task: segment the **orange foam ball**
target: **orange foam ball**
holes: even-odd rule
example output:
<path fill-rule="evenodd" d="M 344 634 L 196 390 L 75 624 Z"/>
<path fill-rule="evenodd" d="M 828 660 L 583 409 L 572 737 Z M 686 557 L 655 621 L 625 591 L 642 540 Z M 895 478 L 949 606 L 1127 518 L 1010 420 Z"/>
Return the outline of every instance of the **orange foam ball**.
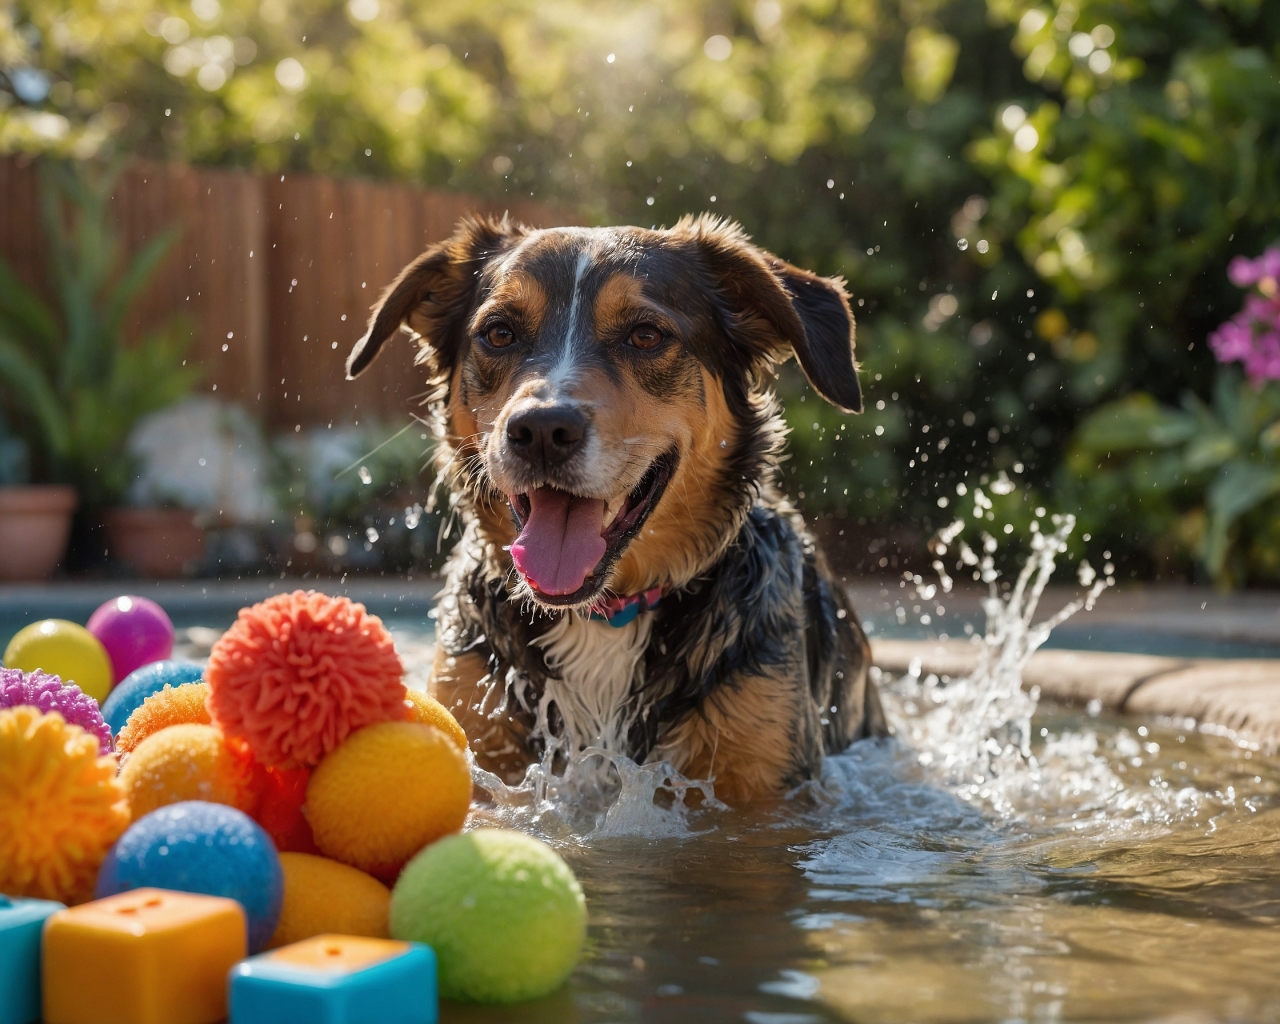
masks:
<path fill-rule="evenodd" d="M 205 674 L 209 687 L 209 709 L 214 721 L 227 735 L 243 739 L 263 765 L 284 768 L 313 767 L 355 731 L 370 724 L 404 719 L 403 667 L 390 636 L 379 619 L 348 598 L 298 591 L 275 596 L 240 612 L 235 624 L 214 644 Z"/>
<path fill-rule="evenodd" d="M 408 707 L 411 721 L 436 727 L 465 751 L 468 747 L 468 739 L 464 730 L 449 711 L 436 699 L 421 691 L 407 689 L 405 702 Z"/>
<path fill-rule="evenodd" d="M 57 713 L 42 714 L 37 707 L 22 705 L 0 711 L 0 892 L 17 897 L 31 897 L 73 904 L 91 898 L 100 864 L 114 842 L 130 824 L 130 812 L 124 791 L 116 776 L 116 758 L 113 754 L 100 755 L 98 738 L 67 722 Z"/>
<path fill-rule="evenodd" d="M 147 697 L 141 706 L 135 709 L 115 739 L 116 750 L 122 756 L 129 754 L 146 738 L 167 727 L 180 724 L 195 724 L 208 725 L 212 722 L 207 708 L 208 686 L 205 682 L 183 684 L 175 688 L 167 684 L 161 691 Z"/>
<path fill-rule="evenodd" d="M 467 761 L 455 743 L 437 728 L 413 722 L 392 722 L 370 726 L 355 733 L 316 768 L 308 785 L 306 811 L 318 847 L 325 855 L 382 878 L 393 878 L 406 861 L 432 841 L 462 828 L 469 808 L 472 786 Z"/>
<path fill-rule="evenodd" d="M 345 864 L 326 858 L 299 853 L 283 852 L 279 857 L 284 876 L 284 897 L 279 923 L 267 948 L 275 948 L 323 934 L 352 935 L 388 939 L 390 892 L 387 887 L 369 875 Z"/>
<path fill-rule="evenodd" d="M 229 743 L 217 729 L 210 725 L 180 724 L 163 729 L 146 738 L 132 752 L 120 773 L 120 782 L 124 787 L 135 819 L 169 804 L 192 800 L 224 804 L 249 813 L 256 809 L 257 800 L 255 767 L 246 750 Z"/>

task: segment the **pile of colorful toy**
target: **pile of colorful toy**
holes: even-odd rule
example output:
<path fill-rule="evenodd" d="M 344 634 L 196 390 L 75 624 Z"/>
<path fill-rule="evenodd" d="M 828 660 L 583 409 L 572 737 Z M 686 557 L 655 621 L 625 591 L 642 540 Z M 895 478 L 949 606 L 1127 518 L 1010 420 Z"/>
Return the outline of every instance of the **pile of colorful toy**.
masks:
<path fill-rule="evenodd" d="M 35 623 L 13 637 L 0 670 L 0 894 L 0 1024 L 212 1024 L 229 1016 L 232 1024 L 290 1020 L 430 1024 L 437 1019 L 437 995 L 476 1002 L 510 1002 L 539 997 L 560 986 L 577 962 L 586 926 L 582 891 L 568 866 L 550 847 L 521 833 L 482 828 L 462 833 L 472 794 L 465 733 L 443 705 L 403 685 L 403 667 L 383 623 L 346 598 L 296 591 L 245 609 L 212 650 L 207 665 L 171 660 L 175 632 L 163 609 L 141 597 L 119 597 L 96 611 L 86 628 L 58 619 Z"/>

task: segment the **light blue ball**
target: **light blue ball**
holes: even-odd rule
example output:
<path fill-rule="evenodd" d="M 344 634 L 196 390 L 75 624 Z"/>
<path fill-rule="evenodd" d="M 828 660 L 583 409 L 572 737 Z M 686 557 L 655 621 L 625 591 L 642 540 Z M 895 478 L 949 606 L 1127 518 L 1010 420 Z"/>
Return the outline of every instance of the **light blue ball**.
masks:
<path fill-rule="evenodd" d="M 243 812 L 223 805 L 198 800 L 170 804 L 140 818 L 122 835 L 100 867 L 96 893 L 98 899 L 139 888 L 150 887 L 232 898 L 244 906 L 248 922 L 248 943 L 251 953 L 262 949 L 274 933 L 281 913 L 284 878 L 278 854 L 268 834 Z"/>
<path fill-rule="evenodd" d="M 101 707 L 103 718 L 114 736 L 123 728 L 132 714 L 150 695 L 162 691 L 166 684 L 175 687 L 189 683 L 202 681 L 203 667 L 194 662 L 173 660 L 165 660 L 146 665 L 132 672 L 113 688 Z"/>

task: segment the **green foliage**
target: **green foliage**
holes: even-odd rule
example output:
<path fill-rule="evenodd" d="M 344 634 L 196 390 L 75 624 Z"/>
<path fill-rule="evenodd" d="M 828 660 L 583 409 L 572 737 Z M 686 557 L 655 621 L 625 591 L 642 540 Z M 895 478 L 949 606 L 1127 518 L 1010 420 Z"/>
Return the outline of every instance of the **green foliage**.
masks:
<path fill-rule="evenodd" d="M 1001 470 L 1042 493 L 1052 484 L 1076 425 L 1094 408 L 1140 387 L 1167 404 L 1189 386 L 1206 397 L 1212 361 L 1203 341 L 1232 297 L 1222 273 L 1232 254 L 1258 252 L 1280 225 L 1280 5 L 1253 0 L 629 0 L 192 0 L 17 0 L 0 36 L 5 68 L 28 66 L 47 76 L 47 96 L 0 109 L 0 147 L 84 152 L 112 143 L 146 155 L 290 170 L 375 174 L 575 207 L 594 220 L 668 224 L 683 212 L 710 209 L 739 218 L 761 243 L 795 262 L 847 278 L 855 300 L 870 416 L 845 426 L 793 377 L 783 378 L 795 455 L 786 472 L 809 510 L 914 522 L 925 535 L 940 524 L 938 498 Z M 1149 569 L 1170 513 L 1144 490 L 1139 515 L 1123 520 L 1112 498 L 1086 512 L 1130 566 Z M 1100 491 L 1061 486 L 1058 501 L 1099 500 Z"/>
<path fill-rule="evenodd" d="M 18 424 L 18 432 L 37 457 L 36 474 L 53 482 L 74 483 L 87 506 L 99 507 L 119 500 L 127 488 L 133 467 L 124 448 L 131 428 L 139 418 L 178 399 L 194 384 L 198 374 L 182 365 L 188 332 L 175 324 L 126 346 L 121 329 L 127 310 L 178 237 L 174 229 L 152 240 L 122 269 L 118 242 L 107 224 L 106 205 L 114 175 L 47 161 L 41 167 L 43 225 L 49 250 L 49 273 L 57 304 L 53 309 L 0 260 L 0 396 Z"/>
<path fill-rule="evenodd" d="M 397 505 L 409 495 L 422 493 L 424 476 L 431 476 L 431 454 L 434 446 L 425 427 L 416 421 L 399 430 L 374 423 L 332 430 L 314 429 L 302 434 L 283 434 L 274 443 L 276 487 L 282 508 L 291 514 L 305 516 L 320 524 L 360 525 L 370 504 Z"/>
<path fill-rule="evenodd" d="M 1099 507 L 1118 499 L 1145 517 L 1147 528 L 1173 545 L 1192 549 L 1209 576 L 1221 586 L 1280 581 L 1280 550 L 1275 525 L 1280 518 L 1280 384 L 1271 383 L 1260 389 L 1244 382 L 1236 370 L 1219 371 L 1211 405 L 1187 392 L 1180 408 L 1162 406 L 1142 391 L 1099 409 L 1081 424 L 1066 466 L 1087 507 Z"/>
<path fill-rule="evenodd" d="M 316 534 L 326 549 L 319 554 L 336 571 L 347 565 L 414 570 L 438 566 L 451 546 L 440 535 L 443 517 L 438 509 L 424 509 L 418 499 L 434 472 L 431 463 L 434 442 L 424 424 L 414 421 L 400 431 L 374 422 L 341 429 L 316 429 L 282 435 L 273 444 L 276 489 L 281 509 L 294 518 L 295 528 Z"/>

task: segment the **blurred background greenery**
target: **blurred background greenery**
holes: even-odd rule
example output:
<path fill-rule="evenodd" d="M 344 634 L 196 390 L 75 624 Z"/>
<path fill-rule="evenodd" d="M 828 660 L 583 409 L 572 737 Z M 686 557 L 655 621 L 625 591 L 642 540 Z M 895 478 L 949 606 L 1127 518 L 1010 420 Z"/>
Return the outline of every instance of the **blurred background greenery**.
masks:
<path fill-rule="evenodd" d="M 1246 382 L 1216 364 L 1206 337 L 1241 306 L 1242 294 L 1225 276 L 1232 256 L 1257 254 L 1280 234 L 1280 4 L 1256 0 L 660 0 L 8 0 L 0 5 L 0 149 L 82 158 L 134 155 L 212 164 L 381 177 L 555 204 L 593 222 L 670 223 L 687 211 L 711 210 L 740 220 L 760 243 L 792 261 L 849 280 L 869 407 L 862 418 L 836 414 L 790 372 L 781 383 L 793 436 L 786 484 L 853 569 L 884 570 L 928 563 L 923 542 L 981 487 L 1017 529 L 1042 505 L 1080 515 L 1084 534 L 1116 560 L 1119 578 L 1212 578 L 1222 585 L 1280 583 L 1280 469 L 1275 448 L 1258 442 L 1280 414 L 1275 382 Z M 1215 519 L 1208 475 L 1235 459 L 1257 478 L 1256 500 L 1235 517 Z M 1213 465 L 1182 459 L 1176 446 L 1215 422 L 1232 441 Z M 1172 434 L 1131 429 L 1181 415 Z"/>

